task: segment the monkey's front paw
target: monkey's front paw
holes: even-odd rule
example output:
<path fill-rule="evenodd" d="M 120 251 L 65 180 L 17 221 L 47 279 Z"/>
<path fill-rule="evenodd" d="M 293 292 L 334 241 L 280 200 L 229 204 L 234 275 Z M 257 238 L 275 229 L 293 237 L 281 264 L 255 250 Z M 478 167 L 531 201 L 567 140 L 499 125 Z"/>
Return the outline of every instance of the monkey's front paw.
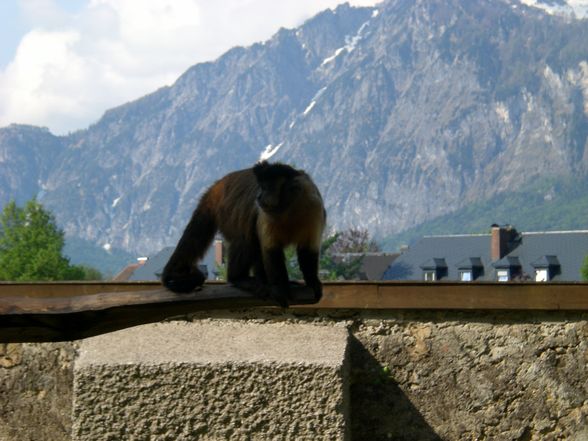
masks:
<path fill-rule="evenodd" d="M 321 300 L 322 296 L 322 285 L 320 281 L 315 282 L 309 285 L 309 286 L 313 291 L 314 295 L 314 299 L 317 303 Z"/>
<path fill-rule="evenodd" d="M 175 274 L 167 274 L 162 277 L 162 282 L 165 287 L 170 290 L 177 293 L 188 293 L 194 291 L 197 287 L 202 286 L 205 280 L 204 275 L 198 272 L 199 273 L 183 274 L 185 275 Z"/>
<path fill-rule="evenodd" d="M 271 299 L 275 301 L 277 304 L 283 308 L 288 308 L 289 306 L 288 300 L 289 294 L 289 289 L 286 287 L 275 286 L 271 286 L 269 291 L 269 295 Z"/>

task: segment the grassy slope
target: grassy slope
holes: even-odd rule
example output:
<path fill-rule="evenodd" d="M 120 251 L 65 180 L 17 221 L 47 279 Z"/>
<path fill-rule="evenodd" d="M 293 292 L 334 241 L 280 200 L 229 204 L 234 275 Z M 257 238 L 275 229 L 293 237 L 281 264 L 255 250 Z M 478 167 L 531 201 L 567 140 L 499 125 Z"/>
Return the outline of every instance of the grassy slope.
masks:
<path fill-rule="evenodd" d="M 502 194 L 485 201 L 472 204 L 464 208 L 419 225 L 396 235 L 382 239 L 383 248 L 387 250 L 396 250 L 399 246 L 413 243 L 424 235 L 482 233 L 488 232 L 492 223 L 513 225 L 520 231 L 543 231 L 588 229 L 588 177 L 578 181 L 564 180 L 542 180 L 525 187 L 517 192 Z"/>
<path fill-rule="evenodd" d="M 70 260 L 72 264 L 89 266 L 98 270 L 102 273 L 105 279 L 109 279 L 117 274 L 130 263 L 136 262 L 136 257 L 120 249 L 113 249 L 107 251 L 97 245 L 82 239 L 67 237 L 65 246 L 63 252 Z"/>

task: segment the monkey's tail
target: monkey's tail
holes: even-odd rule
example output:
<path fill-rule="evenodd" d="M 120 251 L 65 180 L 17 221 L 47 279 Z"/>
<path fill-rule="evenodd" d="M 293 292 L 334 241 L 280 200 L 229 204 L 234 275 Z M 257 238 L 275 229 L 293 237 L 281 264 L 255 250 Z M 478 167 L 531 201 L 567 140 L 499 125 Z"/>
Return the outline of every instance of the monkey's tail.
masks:
<path fill-rule="evenodd" d="M 172 291 L 180 293 L 185 293 L 193 291 L 197 286 L 201 286 L 206 279 L 204 274 L 198 269 L 197 264 L 203 257 L 213 240 L 217 229 L 217 225 L 213 211 L 209 209 L 204 197 L 194 212 L 181 237 L 173 253 L 165 267 L 161 279 L 164 286 Z"/>

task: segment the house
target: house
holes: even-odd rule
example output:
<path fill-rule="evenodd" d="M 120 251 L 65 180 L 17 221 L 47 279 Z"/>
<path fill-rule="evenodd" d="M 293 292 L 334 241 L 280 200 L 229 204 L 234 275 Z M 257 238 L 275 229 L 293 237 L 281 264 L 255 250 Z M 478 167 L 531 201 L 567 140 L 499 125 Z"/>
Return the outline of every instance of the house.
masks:
<path fill-rule="evenodd" d="M 493 225 L 490 234 L 483 234 L 432 236 L 425 237 L 398 257 L 388 268 L 383 276 L 383 280 L 410 280 L 433 281 L 441 280 L 470 282 L 479 281 L 521 281 L 526 280 L 542 282 L 551 281 L 581 281 L 580 269 L 584 259 L 588 252 L 588 231 L 519 232 L 511 226 L 503 226 Z"/>
<path fill-rule="evenodd" d="M 138 263 L 127 265 L 112 281 L 156 281 L 160 280 L 163 269 L 175 249 L 174 247 L 166 247 L 154 255 L 147 258 L 140 258 Z M 209 249 L 199 265 L 199 268 L 209 280 L 214 280 L 218 278 L 217 266 L 223 262 L 223 241 L 217 238 Z"/>
<path fill-rule="evenodd" d="M 112 282 L 125 282 L 130 280 L 130 278 L 136 270 L 144 264 L 148 260 L 145 258 L 139 258 L 136 263 L 129 264 L 111 279 Z"/>
<path fill-rule="evenodd" d="M 333 256 L 337 261 L 350 262 L 356 259 L 361 259 L 361 265 L 358 272 L 358 280 L 381 280 L 385 271 L 400 254 L 398 253 L 372 252 L 366 252 L 364 253 L 338 253 Z"/>

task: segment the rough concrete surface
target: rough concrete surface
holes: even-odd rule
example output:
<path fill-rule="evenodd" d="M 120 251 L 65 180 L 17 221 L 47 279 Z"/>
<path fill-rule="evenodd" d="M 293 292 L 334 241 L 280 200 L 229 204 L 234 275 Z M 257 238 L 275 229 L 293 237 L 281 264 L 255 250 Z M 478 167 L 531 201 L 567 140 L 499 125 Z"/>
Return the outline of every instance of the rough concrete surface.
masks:
<path fill-rule="evenodd" d="M 66 441 L 70 439 L 71 423 L 71 407 L 73 370 L 72 366 L 76 351 L 74 343 L 52 343 L 50 344 L 0 344 L 0 441 Z"/>
<path fill-rule="evenodd" d="M 172 439 L 170 433 L 181 433 L 179 439 L 216 439 L 247 439 L 246 429 L 254 426 L 260 435 L 251 439 L 306 439 L 293 435 L 325 423 L 316 417 L 307 418 L 309 403 L 323 400 L 322 406 L 337 406 L 342 398 L 333 399 L 326 392 L 339 394 L 341 377 L 333 377 L 334 358 L 325 357 L 321 365 L 321 350 L 307 352 L 316 360 L 315 366 L 299 362 L 296 375 L 290 364 L 284 367 L 267 353 L 266 345 L 283 343 L 273 331 L 311 325 L 318 335 L 334 330 L 351 332 L 348 349 L 350 414 L 348 420 L 353 441 L 495 440 L 500 441 L 588 441 L 588 314 L 577 312 L 526 312 L 338 311 L 329 313 L 253 310 L 234 312 L 203 312 L 193 317 L 194 323 L 224 326 L 232 321 L 238 326 L 255 325 L 264 328 L 269 340 L 259 340 L 250 352 L 238 339 L 230 343 L 215 343 L 208 333 L 208 348 L 201 348 L 203 363 L 199 365 L 191 341 L 204 338 L 204 333 L 191 332 L 179 321 L 176 332 L 160 342 L 142 328 L 135 328 L 132 345 L 90 343 L 77 361 L 82 376 L 75 381 L 86 390 L 79 398 L 74 416 L 105 427 L 103 440 L 147 439 L 154 440 Z M 72 365 L 75 353 L 72 344 L 0 345 L 0 441 L 65 440 L 72 421 L 68 419 L 72 394 Z M 83 440 L 90 426 L 77 423 L 74 435 Z M 276 410 L 280 427 L 269 423 L 269 412 Z M 307 346 L 301 334 L 296 335 L 297 352 Z M 225 363 L 220 353 L 236 355 L 235 363 Z M 187 414 L 188 418 L 182 427 L 169 422 Z M 124 409 L 117 416 L 107 413 L 113 407 Z M 142 354 L 146 363 L 129 363 Z M 101 365 L 91 359 L 102 355 L 106 361 Z M 147 407 L 146 419 L 135 417 Z M 307 384 L 326 383 L 317 390 Z M 238 412 L 245 416 L 238 422 L 234 415 Z M 150 432 L 149 437 L 136 434 Z M 200 424 L 206 418 L 210 425 Z"/>
<path fill-rule="evenodd" d="M 73 414 L 73 440 L 194 440 L 198 439 L 337 440 L 345 440 L 348 402 L 346 389 L 348 385 L 346 357 L 348 330 L 344 327 L 320 327 L 309 325 L 278 323 L 262 324 L 220 320 L 189 323 L 178 322 L 143 326 L 88 339 L 82 342 L 79 357 L 75 364 Z"/>
<path fill-rule="evenodd" d="M 555 440 L 588 441 L 588 313 L 518 313 L 396 312 L 391 315 L 385 313 L 365 314 L 354 326 L 352 346 L 352 431 L 354 440 L 437 440 L 548 441 Z"/>

